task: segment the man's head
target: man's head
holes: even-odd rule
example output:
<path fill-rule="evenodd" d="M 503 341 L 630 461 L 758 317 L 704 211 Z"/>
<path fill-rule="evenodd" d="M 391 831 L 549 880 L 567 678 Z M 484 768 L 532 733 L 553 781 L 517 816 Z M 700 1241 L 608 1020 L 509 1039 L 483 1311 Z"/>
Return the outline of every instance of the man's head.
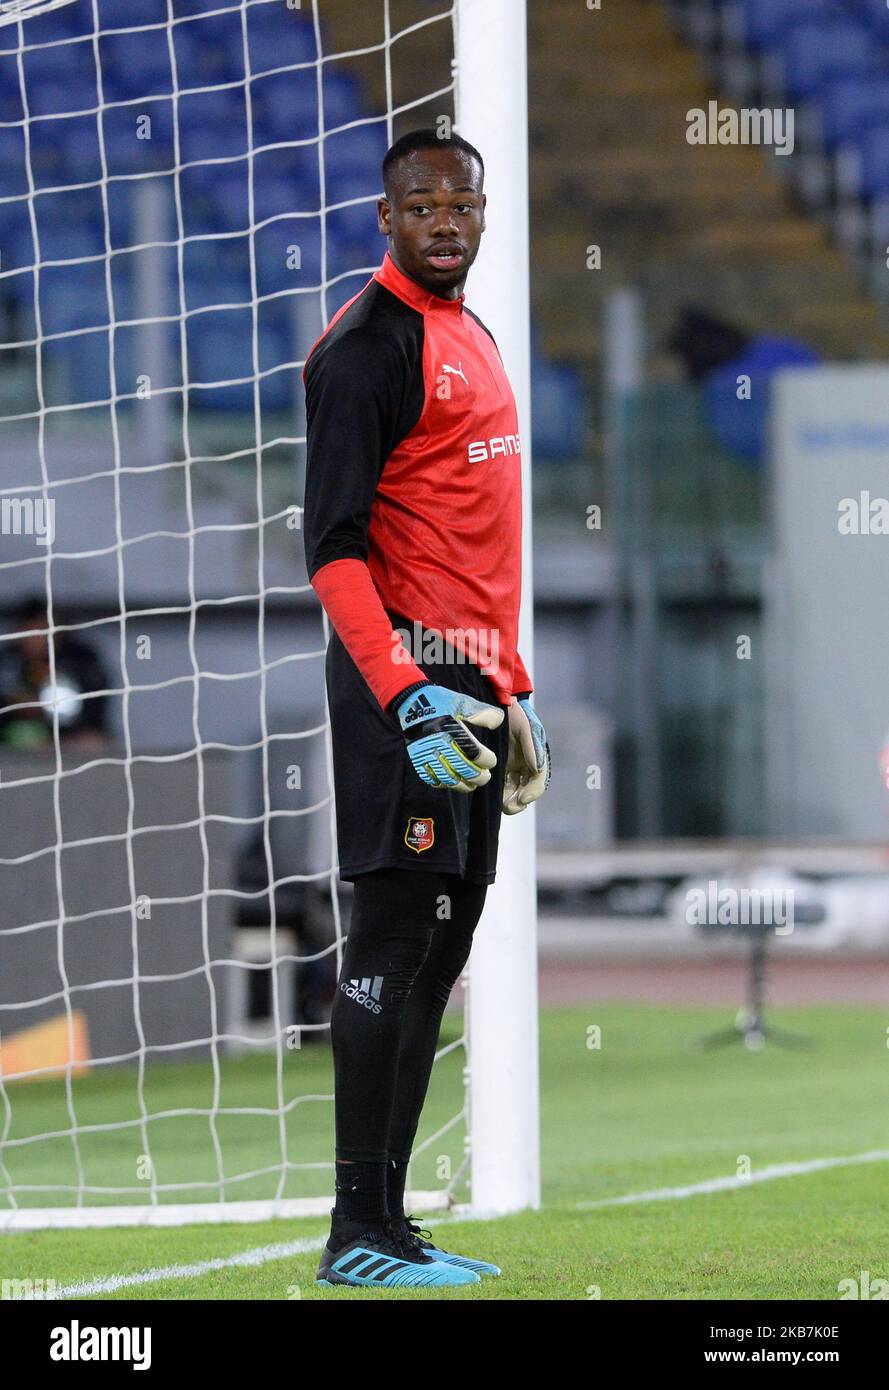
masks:
<path fill-rule="evenodd" d="M 385 156 L 382 166 L 384 195 L 378 204 L 379 230 L 389 238 L 389 253 L 401 271 L 431 292 L 444 298 L 457 298 L 462 291 L 468 271 L 477 256 L 481 235 L 485 226 L 484 164 L 480 153 L 458 135 L 440 139 L 434 128 L 412 131 L 395 142 Z"/>
<path fill-rule="evenodd" d="M 26 660 L 46 660 L 48 656 L 48 642 L 46 631 L 49 626 L 47 605 L 45 600 L 37 594 L 20 602 L 15 612 L 16 628 L 23 634 L 18 640 L 19 649 Z"/>

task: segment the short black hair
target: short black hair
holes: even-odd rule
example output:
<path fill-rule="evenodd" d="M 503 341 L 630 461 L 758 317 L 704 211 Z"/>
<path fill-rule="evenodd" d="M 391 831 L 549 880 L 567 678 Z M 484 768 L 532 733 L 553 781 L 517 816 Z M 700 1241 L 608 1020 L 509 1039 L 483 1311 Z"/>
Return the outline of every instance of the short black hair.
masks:
<path fill-rule="evenodd" d="M 382 166 L 382 176 L 384 189 L 388 197 L 393 169 L 401 160 L 417 151 L 429 149 L 451 149 L 461 152 L 477 161 L 484 175 L 484 161 L 478 150 L 459 135 L 441 136 L 434 127 L 418 129 L 407 133 L 394 142 L 385 155 Z"/>
<path fill-rule="evenodd" d="M 41 618 L 46 619 L 48 612 L 48 606 L 46 598 L 38 593 L 33 593 L 18 602 L 13 611 L 14 620 L 20 626 Z"/>

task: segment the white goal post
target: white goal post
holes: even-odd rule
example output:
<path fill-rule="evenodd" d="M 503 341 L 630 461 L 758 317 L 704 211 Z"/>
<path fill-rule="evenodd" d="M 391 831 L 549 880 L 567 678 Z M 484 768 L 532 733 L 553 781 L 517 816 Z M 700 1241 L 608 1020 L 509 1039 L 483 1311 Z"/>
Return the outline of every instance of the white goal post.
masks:
<path fill-rule="evenodd" d="M 335 928 L 335 957 L 341 959 L 342 936 L 336 874 L 332 786 L 298 810 L 280 810 L 268 792 L 273 756 L 284 762 L 294 738 L 329 746 L 329 725 L 282 733 L 269 724 L 267 695 L 271 684 L 311 657 L 323 674 L 323 651 L 284 651 L 273 642 L 265 601 L 315 599 L 295 576 L 266 559 L 277 539 L 286 562 L 293 535 L 283 535 L 301 499 L 265 493 L 268 450 L 278 462 L 283 449 L 298 450 L 305 442 L 290 395 L 275 417 L 270 439 L 266 437 L 263 391 L 279 377 L 295 381 L 317 330 L 334 311 L 326 305 L 349 285 L 355 294 L 382 258 L 383 238 L 375 264 L 328 269 L 328 220 L 373 204 L 376 196 L 335 196 L 326 182 L 330 147 L 345 130 L 365 135 L 376 127 L 389 139 L 410 127 L 413 108 L 424 106 L 423 124 L 429 124 L 429 101 L 454 104 L 456 130 L 482 151 L 486 165 L 487 229 L 467 287 L 468 302 L 492 331 L 500 349 L 518 402 L 524 496 L 524 580 L 519 645 L 526 666 L 534 676 L 532 610 L 529 248 L 528 215 L 526 0 L 441 0 L 416 11 L 422 17 L 400 29 L 395 22 L 396 0 L 365 0 L 379 15 L 379 42 L 370 47 L 327 53 L 320 48 L 326 0 L 206 0 L 206 15 L 193 6 L 180 15 L 172 0 L 156 0 L 158 20 L 120 29 L 129 22 L 126 6 L 112 0 L 118 23 L 106 33 L 126 32 L 134 41 L 162 36 L 169 56 L 172 86 L 170 146 L 174 168 L 115 166 L 108 163 L 121 140 L 120 116 L 135 121 L 147 107 L 163 140 L 163 95 L 133 96 L 98 78 L 91 106 L 85 109 L 83 69 L 76 98 L 62 112 L 31 104 L 27 87 L 32 69 L 45 81 L 56 71 L 70 41 L 104 68 L 101 45 L 103 0 L 0 0 L 0 62 L 12 59 L 0 82 L 14 69 L 20 84 L 22 119 L 0 120 L 0 127 L 20 127 L 27 176 L 23 188 L 3 187 L 3 159 L 12 145 L 0 147 L 0 242 L 22 204 L 29 236 L 16 242 L 17 255 L 30 240 L 34 264 L 19 264 L 0 243 L 0 323 L 6 318 L 11 331 L 0 344 L 0 376 L 5 362 L 12 361 L 18 374 L 4 394 L 0 381 L 0 428 L 10 452 L 0 482 L 4 514 L 28 516 L 42 505 L 52 513 L 54 495 L 61 495 L 57 532 L 35 553 L 7 547 L 8 535 L 0 535 L 0 579 L 23 596 L 30 582 L 44 583 L 50 632 L 66 632 L 54 614 L 72 600 L 58 574 L 80 561 L 104 577 L 112 613 L 119 604 L 120 620 L 89 616 L 71 625 L 70 635 L 95 642 L 109 623 L 120 673 L 102 694 L 118 701 L 123 729 L 117 749 L 88 753 L 95 766 L 121 778 L 126 803 L 119 823 L 97 835 L 73 825 L 63 805 L 77 779 L 62 757 L 63 724 L 73 701 L 59 695 L 53 641 L 48 643 L 50 676 L 38 695 L 52 729 L 44 768 L 0 780 L 0 875 L 44 873 L 57 895 L 51 907 L 30 908 L 24 889 L 17 903 L 18 920 L 0 916 L 0 976 L 6 947 L 20 970 L 25 947 L 50 931 L 60 967 L 61 988 L 29 983 L 11 1005 L 8 990 L 0 993 L 0 1230 L 122 1225 L 161 1226 L 191 1222 L 237 1222 L 327 1214 L 330 1196 L 285 1196 L 293 1170 L 302 1170 L 316 1182 L 296 1191 L 318 1192 L 318 1170 L 329 1169 L 332 1190 L 333 1163 L 294 1161 L 286 1126 L 303 1102 L 330 1104 L 331 1096 L 313 1093 L 285 1098 L 283 1079 L 287 1026 L 279 993 L 279 968 L 315 959 L 309 952 L 301 956 L 286 922 L 278 923 L 278 890 L 298 880 L 329 891 Z M 440 1049 L 440 1059 L 465 1049 L 463 1108 L 415 1149 L 437 1158 L 439 1137 L 466 1132 L 464 1159 L 456 1174 L 447 1168 L 435 1177 L 447 1185 L 407 1194 L 414 1211 L 451 1209 L 482 1217 L 536 1207 L 540 1200 L 536 922 L 535 807 L 521 815 L 502 819 L 496 884 L 489 890 L 464 983 L 468 985 L 463 1034 Z M 273 1105 L 230 1104 L 220 1071 L 228 1056 L 257 1042 L 230 1030 L 229 981 L 237 978 L 243 994 L 256 960 L 243 954 L 219 960 L 219 934 L 212 918 L 222 899 L 260 899 L 267 893 L 269 919 L 258 930 L 269 938 L 275 1072 Z M 319 135 L 297 139 L 285 129 L 279 147 L 316 160 L 322 206 L 295 210 L 285 200 L 257 212 L 254 164 L 267 150 L 255 146 L 251 88 L 257 77 L 305 78 L 306 70 L 319 95 Z M 175 887 L 156 894 L 161 913 L 170 906 L 186 915 L 198 898 L 201 959 L 149 968 L 140 957 L 139 885 L 134 848 L 150 845 L 150 834 L 172 830 L 185 837 L 193 828 L 201 843 L 193 858 L 201 872 L 198 893 Z M 136 809 L 141 778 L 185 760 L 185 754 L 144 752 L 137 733 L 145 702 L 166 697 L 166 688 L 183 684 L 191 707 L 184 719 L 199 786 L 196 818 L 192 821 L 176 808 L 146 825 Z M 96 192 L 101 240 L 92 246 L 84 228 L 63 226 L 52 226 L 45 210 L 54 196 L 70 190 L 44 186 L 34 169 L 47 145 L 31 137 L 40 121 L 65 134 L 69 117 L 79 123 L 80 136 L 94 120 L 95 169 L 83 158 L 80 188 Z M 176 67 L 192 22 L 214 19 L 243 26 L 242 79 L 191 88 Z M 453 39 L 452 84 L 398 106 L 391 77 L 403 51 L 402 40 L 433 26 Z M 62 891 L 64 857 L 94 846 L 102 835 L 125 843 L 124 889 L 113 902 L 96 890 L 97 902 L 73 907 Z M 280 70 L 252 72 L 248 16 L 274 8 L 302 12 L 318 46 L 318 58 L 284 57 Z M 279 224 L 310 248 L 312 218 L 321 220 L 319 271 L 309 271 L 318 281 L 266 292 L 258 279 L 257 240 Z M 236 606 L 258 605 L 258 628 L 231 669 L 205 671 L 199 666 L 196 622 L 201 605 Z M 163 985 L 172 993 L 189 975 L 205 982 L 211 1001 L 207 1028 L 159 1041 L 142 1026 L 142 992 Z M 91 1003 L 116 987 L 128 989 L 132 997 L 137 1042 L 132 1050 L 110 1042 L 94 1055 L 75 1049 L 75 1014 L 79 1030 L 78 990 L 92 989 Z M 242 87 L 248 128 L 245 154 L 219 152 L 205 139 L 196 156 L 178 128 L 195 98 L 228 99 L 230 88 Z M 326 75 L 341 61 L 378 53 L 386 69 L 386 108 L 370 116 L 323 112 Z M 169 1060 L 190 1060 L 196 1045 L 207 1046 L 212 1064 L 212 1098 L 204 1108 L 190 1102 L 170 1110 L 152 1102 L 151 1074 L 156 1052 Z M 203 192 L 217 175 L 235 189 L 235 170 L 246 163 L 246 229 L 195 233 L 188 217 L 191 177 L 197 170 Z M 127 626 L 136 618 L 148 625 L 157 613 L 188 629 L 184 672 L 159 681 L 133 658 Z M 188 569 L 177 597 L 128 598 L 132 572 L 123 566 L 166 536 L 185 543 Z M 256 894 L 217 884 L 213 837 L 225 829 L 260 836 L 269 886 Z M 83 941 L 86 930 L 102 931 L 114 917 L 133 952 L 125 973 L 102 960 L 97 980 L 86 985 L 66 972 L 68 941 Z M 278 878 L 271 851 L 272 833 L 309 812 L 322 827 L 327 856 L 320 871 L 307 862 L 303 872 Z M 206 1125 L 206 1151 L 169 1179 L 155 1177 L 152 1149 L 154 1125 L 195 1119 Z M 235 759 L 251 749 L 262 762 L 262 810 L 239 805 L 235 814 L 215 799 L 213 757 Z M 258 688 L 249 736 L 240 726 L 232 733 L 208 732 L 199 695 L 205 677 L 225 693 L 253 680 Z M 80 1114 L 80 1078 L 92 1070 L 104 1076 L 128 1066 L 137 1078 L 131 1113 L 126 1106 L 94 1123 Z M 242 237 L 246 244 L 244 278 L 214 289 L 195 308 L 185 289 L 194 250 L 230 255 Z M 248 392 L 246 444 L 232 443 L 215 418 L 215 433 L 194 423 L 193 395 L 204 399 L 212 392 Z M 42 1123 L 38 1135 L 18 1130 L 16 1110 L 26 1091 L 30 1100 L 43 1075 L 63 1073 L 66 1093 L 57 1124 Z M 35 1031 L 45 1027 L 51 1007 L 67 1032 L 62 1063 L 21 1064 L 22 1010 L 34 1009 Z M 220 498 L 224 496 L 225 477 L 241 468 L 251 509 L 234 518 L 202 509 L 194 480 L 208 464 L 215 468 Z M 51 817 L 25 842 L 21 823 L 2 841 L 10 795 L 50 783 Z M 57 307 L 61 274 L 67 269 L 82 303 L 88 278 L 77 274 L 97 267 L 96 294 L 103 309 L 82 328 L 75 303 L 65 318 L 43 317 L 54 286 Z M 260 1162 L 241 1161 L 236 1143 L 228 1164 L 218 1130 L 252 1115 L 275 1131 Z M 206 324 L 228 325 L 239 309 L 248 316 L 249 362 L 241 374 L 225 370 L 230 360 L 215 351 Z M 223 596 L 202 587 L 207 552 L 233 532 L 241 546 Z M 69 518 L 88 514 L 91 484 L 112 487 L 116 506 L 106 535 L 79 533 Z M 97 1144 L 116 1137 L 134 1150 L 151 1176 L 149 1187 L 130 1178 L 116 1158 L 106 1175 Z M 291 341 L 282 330 L 274 357 L 261 350 L 261 316 L 278 301 L 288 306 Z M 98 333 L 108 333 L 107 382 L 82 365 L 96 362 L 95 344 Z M 164 485 L 175 499 L 181 489 L 180 516 L 164 515 L 154 507 Z M 82 10 L 68 21 L 68 39 L 46 29 L 63 22 L 45 18 L 72 6 Z M 60 1159 L 41 1161 L 36 1177 L 29 1170 L 40 1143 L 56 1144 Z M 131 199 L 130 243 L 121 245 L 121 191 Z M 191 369 L 191 332 L 203 325 L 201 371 Z M 151 500 L 144 512 L 124 513 L 136 487 Z M 120 273 L 130 256 L 135 268 L 124 309 Z M 458 1183 L 469 1169 L 470 1203 L 456 1207 Z M 149 381 L 149 392 L 141 398 L 132 386 L 136 369 Z M 88 395 L 59 398 L 75 379 Z M 10 651 L 14 634 L 0 635 L 0 659 Z M 35 403 L 19 396 L 17 383 L 26 379 Z M 57 379 L 53 377 L 56 352 L 66 354 Z M 20 287 L 31 276 L 31 303 Z M 59 437 L 70 425 L 70 435 L 60 449 Z M 220 965 L 227 984 L 216 989 Z M 40 52 L 32 67 L 29 43 Z M 267 187 L 281 198 L 280 181 Z M 173 357 L 181 376 L 169 369 Z M 7 316 L 6 299 L 16 308 Z M 13 1016 L 19 1032 L 7 1026 Z M 136 357 L 126 358 L 135 342 Z"/>
<path fill-rule="evenodd" d="M 470 965 L 469 1020 L 471 1085 L 472 1206 L 476 1211 L 502 1213 L 540 1204 L 536 920 L 535 807 L 502 820 L 497 875 L 476 934 Z M 527 83 L 527 25 L 525 0 L 458 0 L 456 11 L 456 104 L 458 131 L 482 152 L 486 169 L 486 227 L 481 250 L 468 282 L 468 299 L 498 341 L 518 404 L 524 502 L 523 591 L 519 647 L 533 679 L 530 375 L 529 226 Z"/>

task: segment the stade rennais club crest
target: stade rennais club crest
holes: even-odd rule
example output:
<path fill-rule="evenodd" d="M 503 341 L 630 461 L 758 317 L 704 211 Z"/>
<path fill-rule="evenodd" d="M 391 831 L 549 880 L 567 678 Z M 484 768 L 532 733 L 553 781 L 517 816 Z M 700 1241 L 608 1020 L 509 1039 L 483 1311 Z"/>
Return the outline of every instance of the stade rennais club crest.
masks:
<path fill-rule="evenodd" d="M 405 843 L 418 854 L 430 848 L 434 842 L 434 823 L 432 818 L 415 816 L 410 816 L 408 822 L 405 833 Z"/>

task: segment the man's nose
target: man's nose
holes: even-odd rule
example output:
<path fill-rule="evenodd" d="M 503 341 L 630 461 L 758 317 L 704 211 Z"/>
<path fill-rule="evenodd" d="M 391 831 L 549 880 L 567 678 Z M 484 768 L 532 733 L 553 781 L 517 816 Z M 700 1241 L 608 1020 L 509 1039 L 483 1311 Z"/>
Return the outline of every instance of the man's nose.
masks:
<path fill-rule="evenodd" d="M 449 235 L 456 237 L 458 231 L 458 227 L 454 213 L 449 209 L 444 209 L 435 220 L 435 236 L 442 237 Z"/>

